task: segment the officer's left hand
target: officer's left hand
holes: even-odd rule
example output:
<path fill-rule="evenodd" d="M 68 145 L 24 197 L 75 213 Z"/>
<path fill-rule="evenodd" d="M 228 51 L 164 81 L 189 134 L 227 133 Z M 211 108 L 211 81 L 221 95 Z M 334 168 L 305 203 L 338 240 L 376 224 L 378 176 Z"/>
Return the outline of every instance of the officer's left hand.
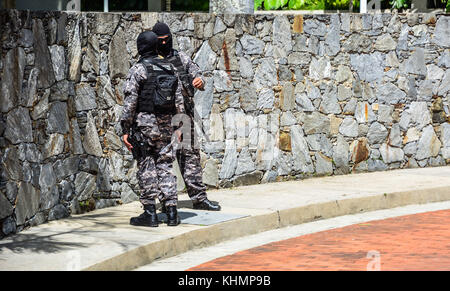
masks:
<path fill-rule="evenodd" d="M 194 79 L 192 84 L 193 84 L 194 87 L 198 89 L 204 88 L 203 87 L 203 82 L 201 78 L 198 77 Z"/>

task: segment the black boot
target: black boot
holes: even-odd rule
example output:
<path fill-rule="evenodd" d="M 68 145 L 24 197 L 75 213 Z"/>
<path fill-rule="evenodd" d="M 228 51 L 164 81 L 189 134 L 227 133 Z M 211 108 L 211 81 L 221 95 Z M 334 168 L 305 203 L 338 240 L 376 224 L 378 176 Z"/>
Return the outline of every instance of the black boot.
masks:
<path fill-rule="evenodd" d="M 151 204 L 152 205 L 145 205 L 144 208 L 144 213 L 137 217 L 132 217 L 130 220 L 130 225 L 141 226 L 158 227 L 159 222 L 158 219 L 156 212 L 156 206 Z"/>
<path fill-rule="evenodd" d="M 213 203 L 207 199 L 197 203 L 194 203 L 193 206 L 194 209 L 205 210 L 215 211 L 219 211 L 221 210 L 221 206 Z"/>
<path fill-rule="evenodd" d="M 170 226 L 177 226 L 179 223 L 180 225 L 180 218 L 178 217 L 177 208 L 176 206 L 166 206 L 167 221 L 167 225 Z"/>

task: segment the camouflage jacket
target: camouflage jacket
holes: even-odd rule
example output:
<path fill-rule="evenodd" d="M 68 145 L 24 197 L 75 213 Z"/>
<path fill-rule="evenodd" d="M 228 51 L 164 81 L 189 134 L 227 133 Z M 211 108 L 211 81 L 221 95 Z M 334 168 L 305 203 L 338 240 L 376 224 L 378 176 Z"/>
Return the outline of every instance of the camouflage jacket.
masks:
<path fill-rule="evenodd" d="M 154 126 L 156 121 L 155 114 L 144 112 L 137 113 L 136 110 L 138 102 L 138 96 L 141 84 L 147 79 L 147 72 L 145 66 L 139 63 L 135 63 L 129 70 L 123 90 L 124 94 L 124 104 L 120 121 L 122 128 L 122 135 L 129 134 L 131 128 L 134 122 L 136 122 L 138 126 Z M 181 81 L 179 80 L 176 92 L 175 106 L 176 106 L 177 113 L 185 113 L 182 91 Z"/>

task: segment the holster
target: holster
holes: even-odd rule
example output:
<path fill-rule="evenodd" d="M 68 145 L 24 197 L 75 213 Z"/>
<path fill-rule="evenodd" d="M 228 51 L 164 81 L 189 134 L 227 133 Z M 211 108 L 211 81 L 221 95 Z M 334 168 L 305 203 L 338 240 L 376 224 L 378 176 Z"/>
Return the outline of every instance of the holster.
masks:
<path fill-rule="evenodd" d="M 133 127 L 131 131 L 131 133 L 128 140 L 132 147 L 131 151 L 134 159 L 138 160 L 146 156 L 148 152 L 148 146 L 145 142 L 143 136 L 141 132 L 137 130 L 137 127 Z"/>

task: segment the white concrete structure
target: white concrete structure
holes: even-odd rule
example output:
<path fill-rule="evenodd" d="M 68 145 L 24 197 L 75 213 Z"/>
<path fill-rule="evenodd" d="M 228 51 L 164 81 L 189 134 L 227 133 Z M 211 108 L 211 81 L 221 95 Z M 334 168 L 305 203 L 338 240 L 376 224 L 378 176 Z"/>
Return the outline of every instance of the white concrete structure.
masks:
<path fill-rule="evenodd" d="M 370 12 L 381 11 L 381 0 L 372 0 L 368 2 L 366 1 L 368 0 L 361 0 L 360 3 L 360 13 L 365 13 Z"/>

